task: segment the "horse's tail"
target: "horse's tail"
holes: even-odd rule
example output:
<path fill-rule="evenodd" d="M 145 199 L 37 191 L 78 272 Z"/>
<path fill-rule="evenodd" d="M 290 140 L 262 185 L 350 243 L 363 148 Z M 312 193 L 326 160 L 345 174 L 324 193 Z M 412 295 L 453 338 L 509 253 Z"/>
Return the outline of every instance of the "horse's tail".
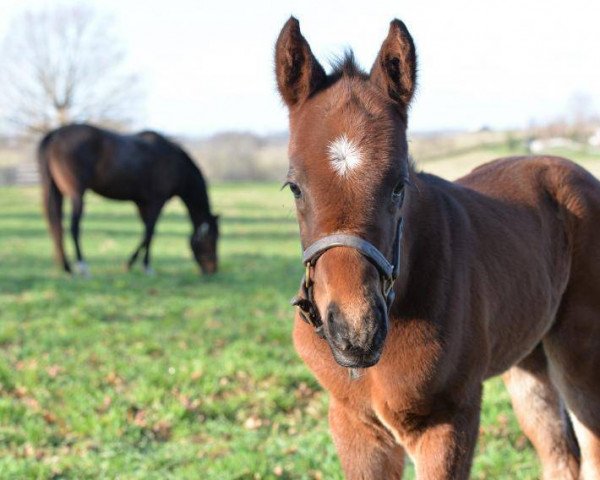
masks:
<path fill-rule="evenodd" d="M 41 141 L 38 147 L 37 155 L 40 175 L 41 179 L 44 211 L 51 235 L 53 240 L 56 258 L 66 272 L 71 272 L 70 266 L 66 258 L 63 241 L 63 229 L 62 225 L 63 211 L 63 196 L 52 176 L 49 163 L 48 152 L 48 146 L 52 138 L 53 132 L 49 132 Z"/>

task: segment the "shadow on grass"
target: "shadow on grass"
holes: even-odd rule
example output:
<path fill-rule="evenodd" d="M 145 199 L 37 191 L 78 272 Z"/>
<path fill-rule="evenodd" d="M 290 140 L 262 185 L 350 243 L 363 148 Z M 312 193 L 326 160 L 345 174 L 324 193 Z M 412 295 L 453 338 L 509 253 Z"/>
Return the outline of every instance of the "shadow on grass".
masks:
<path fill-rule="evenodd" d="M 0 279 L 0 290 L 5 294 L 18 294 L 33 290 L 54 290 L 64 301 L 68 296 L 106 294 L 117 296 L 139 289 L 148 289 L 148 295 L 166 295 L 170 296 L 187 295 L 196 289 L 205 289 L 216 295 L 226 295 L 234 291 L 239 291 L 250 297 L 263 292 L 267 288 L 275 289 L 290 297 L 295 292 L 302 272 L 301 265 L 295 257 L 272 255 L 266 254 L 234 254 L 225 258 L 218 273 L 211 276 L 200 275 L 197 271 L 189 269 L 189 265 L 183 267 L 181 257 L 163 256 L 153 263 L 158 275 L 148 277 L 137 269 L 128 272 L 106 259 L 94 259 L 91 278 L 72 276 L 61 272 L 50 262 L 34 256 L 20 256 L 16 258 L 7 258 L 3 263 L 3 273 Z M 182 265 L 181 270 L 177 269 L 176 265 Z M 40 302 L 46 301 L 40 297 Z"/>
<path fill-rule="evenodd" d="M 258 215 L 245 217 L 239 216 L 230 216 L 226 214 L 219 214 L 221 222 L 226 223 L 255 225 L 264 224 L 274 224 L 279 225 L 288 223 L 291 224 L 297 224 L 294 215 L 262 217 Z M 96 212 L 90 211 L 85 213 L 82 220 L 84 224 L 86 220 L 93 221 L 120 223 L 141 223 L 139 216 L 134 212 L 129 213 L 117 212 L 112 213 L 108 212 Z M 40 213 L 28 212 L 8 212 L 0 213 L 0 223 L 5 220 L 16 220 L 38 222 L 45 227 L 45 219 L 40 209 Z M 172 212 L 166 212 L 160 216 L 159 221 L 178 222 L 190 224 L 190 219 L 186 213 Z M 70 215 L 68 209 L 65 213 L 64 222 L 69 223 Z"/>
<path fill-rule="evenodd" d="M 112 213 L 91 213 L 82 219 L 81 234 L 84 251 L 86 237 L 97 235 L 108 235 L 118 239 L 135 236 L 136 240 L 143 235 L 143 224 L 135 214 Z M 273 217 L 242 217 L 238 216 L 230 217 L 222 216 L 220 221 L 222 228 L 227 234 L 227 238 L 242 238 L 250 240 L 277 240 L 292 239 L 297 236 L 296 228 L 292 231 L 248 232 L 226 232 L 239 225 L 255 226 L 260 225 L 269 225 L 291 227 L 296 225 L 296 220 L 292 217 L 281 216 Z M 0 241 L 11 238 L 50 237 L 45 220 L 41 215 L 28 212 L 26 213 L 0 213 Z M 187 241 L 188 232 L 183 234 L 179 231 L 168 231 L 175 224 L 187 225 L 191 232 L 192 226 L 186 214 L 169 213 L 159 218 L 158 229 L 155 239 L 164 238 L 180 238 L 184 237 Z M 27 226 L 12 227 L 8 226 L 2 226 L 2 220 L 18 220 Z M 69 238 L 70 219 L 66 218 L 63 222 L 65 238 Z M 105 222 L 119 226 L 98 225 L 99 222 Z"/>

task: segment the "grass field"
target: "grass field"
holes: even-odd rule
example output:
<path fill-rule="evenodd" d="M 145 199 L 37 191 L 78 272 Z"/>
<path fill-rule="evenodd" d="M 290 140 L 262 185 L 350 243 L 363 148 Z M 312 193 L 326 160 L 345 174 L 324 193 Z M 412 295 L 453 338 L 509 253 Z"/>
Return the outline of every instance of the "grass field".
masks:
<path fill-rule="evenodd" d="M 295 354 L 291 342 L 292 309 L 287 303 L 296 290 L 301 273 L 299 241 L 289 192 L 280 192 L 276 184 L 216 185 L 211 191 L 216 211 L 222 215 L 221 271 L 212 278 L 199 277 L 187 245 L 190 225 L 179 201 L 171 201 L 159 223 L 153 250 L 156 276 L 148 277 L 137 271 L 126 274 L 122 265 L 139 240 L 142 230 L 132 204 L 111 202 L 89 195 L 83 225 L 83 246 L 93 273 L 92 278 L 67 278 L 52 265 L 50 242 L 39 209 L 39 191 L 34 188 L 0 188 L 0 478 L 238 479 L 280 478 L 297 479 L 339 479 L 342 475 L 327 428 L 327 397 Z M 529 445 L 518 429 L 502 384 L 496 379 L 486 386 L 484 412 L 473 476 L 477 478 L 536 479 L 539 465 Z"/>

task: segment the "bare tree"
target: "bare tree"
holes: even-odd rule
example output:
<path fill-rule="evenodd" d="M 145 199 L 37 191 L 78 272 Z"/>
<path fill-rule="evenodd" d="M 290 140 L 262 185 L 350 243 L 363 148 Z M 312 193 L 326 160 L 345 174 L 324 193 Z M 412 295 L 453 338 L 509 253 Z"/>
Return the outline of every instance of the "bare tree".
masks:
<path fill-rule="evenodd" d="M 138 78 L 127 71 L 125 63 L 125 53 L 121 43 L 112 29 L 113 17 L 99 13 L 86 5 L 62 5 L 51 9 L 36 11 L 26 11 L 12 21 L 0 49 L 0 112 L 6 121 L 22 132 L 39 133 L 66 123 L 88 121 L 104 125 L 117 126 L 127 123 L 135 117 L 135 107 L 141 99 Z"/>

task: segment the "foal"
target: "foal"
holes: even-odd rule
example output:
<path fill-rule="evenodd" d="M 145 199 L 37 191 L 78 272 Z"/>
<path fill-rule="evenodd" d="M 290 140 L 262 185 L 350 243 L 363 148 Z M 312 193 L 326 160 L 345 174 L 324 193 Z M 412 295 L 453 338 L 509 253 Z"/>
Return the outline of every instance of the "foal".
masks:
<path fill-rule="evenodd" d="M 290 18 L 280 33 L 275 53 L 277 86 L 289 110 L 290 131 L 288 184 L 295 198 L 306 267 L 294 328 L 295 348 L 330 395 L 329 423 L 345 474 L 349 479 L 385 479 L 402 477 L 404 451 L 414 460 L 419 479 L 467 479 L 478 434 L 483 380 L 502 373 L 520 423 L 541 458 L 545 479 L 600 478 L 600 203 L 600 183 L 586 171 L 567 160 L 554 157 L 507 158 L 488 163 L 454 183 L 415 171 L 409 160 L 406 134 L 408 109 L 416 83 L 416 52 L 411 36 L 402 21 L 394 20 L 370 73 L 361 72 L 350 55 L 328 75 L 311 52 L 295 18 Z"/>
<path fill-rule="evenodd" d="M 74 242 L 78 268 L 81 273 L 88 273 L 80 245 L 80 222 L 83 212 L 85 191 L 89 189 L 105 197 L 118 200 L 129 200 L 135 203 L 145 227 L 145 231 L 141 242 L 128 261 L 128 268 L 132 267 L 142 252 L 144 269 L 150 274 L 150 247 L 156 223 L 165 203 L 173 196 L 179 196 L 187 207 L 193 227 L 190 243 L 195 258 L 204 273 L 215 273 L 217 266 L 218 217 L 211 213 L 205 180 L 194 162 L 181 147 L 155 132 L 145 131 L 132 135 L 123 135 L 89 125 L 74 124 L 56 129 L 45 136 L 39 145 L 38 158 L 42 180 L 44 208 L 54 243 L 57 258 L 65 271 L 70 272 L 71 267 L 63 248 L 62 209 L 63 196 L 70 198 L 72 205 L 71 232 Z"/>

